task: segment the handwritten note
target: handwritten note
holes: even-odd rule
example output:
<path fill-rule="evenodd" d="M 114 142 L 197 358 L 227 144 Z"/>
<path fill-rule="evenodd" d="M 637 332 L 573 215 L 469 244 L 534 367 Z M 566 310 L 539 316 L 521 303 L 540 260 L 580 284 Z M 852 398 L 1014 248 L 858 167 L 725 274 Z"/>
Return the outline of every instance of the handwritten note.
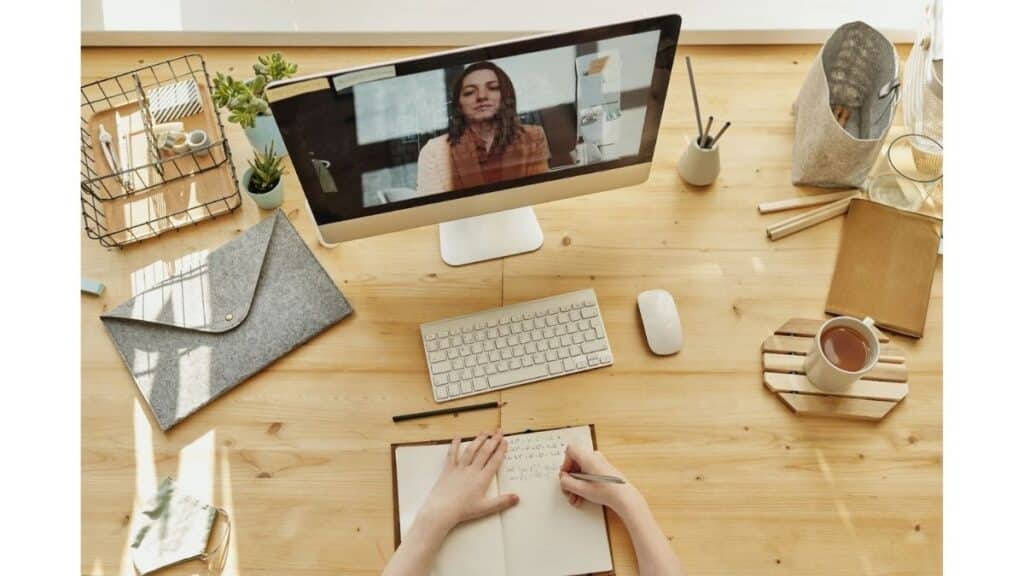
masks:
<path fill-rule="evenodd" d="M 508 448 L 503 466 L 503 480 L 518 482 L 534 480 L 550 480 L 557 477 L 558 471 L 563 461 L 567 439 L 566 435 L 560 430 L 542 434 L 527 434 L 508 437 Z"/>

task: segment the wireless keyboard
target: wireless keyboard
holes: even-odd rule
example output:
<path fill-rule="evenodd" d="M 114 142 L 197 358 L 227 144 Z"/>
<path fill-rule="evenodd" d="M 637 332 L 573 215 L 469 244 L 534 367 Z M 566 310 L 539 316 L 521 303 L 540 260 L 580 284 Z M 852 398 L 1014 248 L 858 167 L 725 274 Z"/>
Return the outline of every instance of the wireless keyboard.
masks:
<path fill-rule="evenodd" d="M 611 365 L 613 359 L 594 290 L 586 289 L 423 324 L 420 328 L 435 400 L 441 402 Z"/>

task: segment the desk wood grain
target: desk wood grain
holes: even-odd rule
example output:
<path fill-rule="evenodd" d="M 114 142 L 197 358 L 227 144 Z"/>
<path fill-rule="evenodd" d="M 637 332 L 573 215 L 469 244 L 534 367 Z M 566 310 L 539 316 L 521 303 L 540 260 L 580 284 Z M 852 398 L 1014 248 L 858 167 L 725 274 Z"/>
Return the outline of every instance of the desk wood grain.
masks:
<path fill-rule="evenodd" d="M 379 573 L 393 549 L 389 443 L 468 435 L 499 425 L 508 430 L 593 422 L 601 449 L 644 491 L 678 555 L 693 574 L 894 575 L 942 573 L 942 270 L 937 271 L 924 339 L 893 338 L 907 353 L 911 393 L 881 424 L 796 418 L 760 384 L 760 344 L 780 322 L 792 317 L 821 317 L 838 244 L 841 218 L 773 244 L 765 236 L 764 227 L 779 216 L 759 216 L 756 204 L 806 193 L 788 183 L 793 133 L 790 107 L 817 48 L 804 46 L 686 47 L 698 67 L 703 111 L 734 123 L 722 146 L 722 177 L 711 189 L 691 189 L 680 183 L 673 167 L 688 135 L 697 132 L 684 74 L 674 73 L 651 177 L 644 185 L 537 206 L 546 244 L 536 253 L 460 268 L 448 268 L 439 258 L 436 226 L 350 242 L 330 251 L 318 246 L 294 176 L 287 176 L 285 212 L 354 306 L 357 313 L 164 435 L 153 425 L 97 316 L 132 295 L 133 276 L 197 250 L 215 247 L 265 217 L 247 197 L 237 213 L 122 250 L 105 249 L 82 235 L 82 274 L 108 285 L 102 298 L 82 297 L 82 573 L 131 574 L 129 520 L 142 494 L 170 473 L 229 510 L 235 527 L 226 574 L 370 575 Z M 596 289 L 617 361 L 613 367 L 484 396 L 471 401 L 505 400 L 504 410 L 393 424 L 390 416 L 432 407 L 416 326 L 421 322 L 585 287 Z M 656 358 L 645 347 L 635 303 L 636 293 L 658 286 L 674 293 L 686 332 L 682 354 Z M 306 73 L 425 53 L 427 49 L 291 48 L 284 50 Z M 189 51 L 190 49 L 83 49 L 82 83 Z M 202 49 L 210 70 L 244 76 L 261 48 Z M 618 574 L 637 574 L 626 532 L 616 520 L 611 529 Z M 240 128 L 227 125 L 239 167 L 251 153 Z"/>

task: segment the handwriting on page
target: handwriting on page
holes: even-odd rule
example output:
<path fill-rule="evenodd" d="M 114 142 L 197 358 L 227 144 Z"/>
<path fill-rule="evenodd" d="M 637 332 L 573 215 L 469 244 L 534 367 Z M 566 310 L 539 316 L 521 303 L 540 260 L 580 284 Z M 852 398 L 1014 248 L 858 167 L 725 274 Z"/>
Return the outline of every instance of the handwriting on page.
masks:
<path fill-rule="evenodd" d="M 534 436 L 528 435 L 508 437 L 508 447 L 503 466 L 504 478 L 511 481 L 548 480 L 556 478 L 564 457 L 566 440 L 561 434 Z"/>

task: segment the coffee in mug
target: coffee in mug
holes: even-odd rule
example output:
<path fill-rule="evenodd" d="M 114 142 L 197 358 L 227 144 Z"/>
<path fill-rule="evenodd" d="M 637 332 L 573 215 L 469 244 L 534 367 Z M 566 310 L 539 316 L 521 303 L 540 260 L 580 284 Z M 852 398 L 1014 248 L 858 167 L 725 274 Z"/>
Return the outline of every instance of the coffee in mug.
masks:
<path fill-rule="evenodd" d="M 804 368 L 807 378 L 815 387 L 828 392 L 839 392 L 848 388 L 861 377 L 873 369 L 879 358 L 880 348 L 879 340 L 872 327 L 874 323 L 870 317 L 863 320 L 844 316 L 830 319 L 821 326 L 805 359 Z"/>

